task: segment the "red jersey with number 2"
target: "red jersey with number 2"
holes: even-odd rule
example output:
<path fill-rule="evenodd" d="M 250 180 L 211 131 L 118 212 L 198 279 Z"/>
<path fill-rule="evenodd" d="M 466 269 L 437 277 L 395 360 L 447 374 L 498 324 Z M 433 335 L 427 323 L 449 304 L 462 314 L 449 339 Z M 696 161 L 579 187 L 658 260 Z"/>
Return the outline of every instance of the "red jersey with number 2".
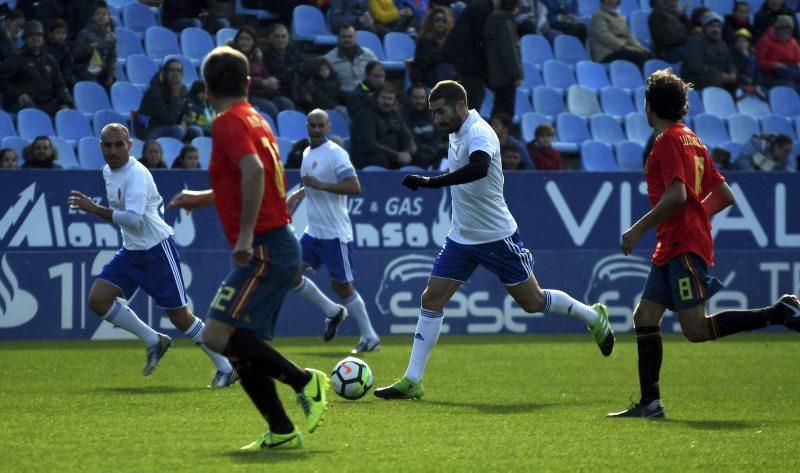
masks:
<path fill-rule="evenodd" d="M 254 232 L 258 235 L 283 226 L 291 222 L 291 218 L 286 209 L 285 201 L 286 189 L 286 180 L 275 137 L 269 125 L 248 102 L 238 102 L 216 117 L 212 126 L 212 154 L 209 169 L 211 184 L 215 197 L 215 204 L 226 236 L 231 246 L 235 245 L 239 235 L 242 206 L 241 174 L 238 164 L 243 157 L 249 155 L 257 155 L 264 168 L 264 193 L 258 214 Z"/>
<path fill-rule="evenodd" d="M 663 266 L 671 259 L 683 253 L 694 253 L 703 259 L 708 266 L 713 265 L 714 253 L 711 235 L 711 222 L 702 205 L 702 200 L 717 186 L 725 180 L 715 167 L 707 149 L 699 138 L 687 127 L 680 122 L 672 125 L 656 139 L 646 162 L 645 174 L 648 187 L 648 199 L 654 207 L 664 195 L 666 189 L 673 181 L 678 180 L 684 183 L 687 196 L 686 202 L 671 216 L 657 226 L 657 243 L 651 261 L 658 266 Z"/>

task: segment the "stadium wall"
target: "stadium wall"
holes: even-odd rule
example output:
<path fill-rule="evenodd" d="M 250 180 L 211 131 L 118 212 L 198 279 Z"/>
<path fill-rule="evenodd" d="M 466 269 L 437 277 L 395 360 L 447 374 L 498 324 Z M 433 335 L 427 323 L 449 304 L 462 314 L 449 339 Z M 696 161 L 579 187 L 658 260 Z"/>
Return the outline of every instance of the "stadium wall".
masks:
<path fill-rule="evenodd" d="M 121 240 L 115 226 L 67 208 L 68 191 L 76 189 L 105 202 L 102 177 L 97 171 L 13 171 L 0 174 L 0 339 L 93 339 L 124 338 L 124 334 L 92 314 L 85 301 L 95 275 L 120 246 Z M 534 254 L 536 275 L 543 287 L 562 289 L 588 302 L 601 301 L 609 306 L 615 331 L 632 330 L 632 309 L 644 282 L 655 237 L 651 231 L 639 244 L 634 254 L 624 258 L 619 249 L 619 236 L 629 225 L 649 209 L 644 181 L 639 173 L 520 173 L 506 174 L 506 198 L 519 224 L 522 238 Z M 443 190 L 410 191 L 399 185 L 403 174 L 375 172 L 360 174 L 363 194 L 349 201 L 355 239 L 355 284 L 364 298 L 376 329 L 382 334 L 411 334 L 416 324 L 419 297 L 434 258 L 448 231 L 450 215 L 449 194 Z M 727 287 L 710 300 L 710 310 L 768 305 L 784 292 L 800 293 L 800 174 L 762 174 L 732 174 L 729 180 L 739 204 L 715 217 L 713 226 L 718 260 L 713 272 Z M 571 333 L 585 331 L 578 321 L 544 314 L 524 314 L 493 276 L 480 268 L 447 306 L 444 331 L 452 333 Z M 175 227 L 175 238 L 181 250 L 183 272 L 194 312 L 203 315 L 230 264 L 230 253 L 213 208 L 188 213 L 172 210 L 166 212 L 166 220 Z M 287 296 L 279 320 L 276 336 L 319 336 L 322 330 L 322 313 L 292 293 Z M 170 170 L 153 172 L 165 200 L 184 188 L 198 189 L 208 187 L 208 173 Z M 134 310 L 149 324 L 167 333 L 179 335 L 162 311 L 140 292 L 130 301 Z M 303 203 L 294 215 L 296 234 L 301 234 L 307 219 Z M 325 270 L 311 276 L 330 295 Z M 665 331 L 678 331 L 677 319 L 670 314 L 664 324 Z M 289 188 L 297 188 L 299 173 L 288 170 Z M 342 334 L 356 334 L 353 324 L 344 323 Z"/>

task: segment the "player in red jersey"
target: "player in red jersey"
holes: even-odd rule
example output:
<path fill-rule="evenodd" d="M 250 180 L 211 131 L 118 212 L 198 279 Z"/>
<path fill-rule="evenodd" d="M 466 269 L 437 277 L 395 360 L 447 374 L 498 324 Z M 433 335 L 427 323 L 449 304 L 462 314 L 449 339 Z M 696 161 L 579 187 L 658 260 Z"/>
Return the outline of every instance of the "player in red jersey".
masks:
<path fill-rule="evenodd" d="M 621 236 L 623 254 L 628 255 L 645 232 L 656 226 L 657 240 L 650 271 L 641 299 L 634 312 L 634 321 L 639 357 L 638 365 L 641 393 L 641 400 L 622 412 L 610 413 L 608 417 L 637 417 L 660 418 L 665 416 L 659 393 L 659 373 L 663 354 L 660 327 L 662 316 L 667 308 L 677 312 L 683 334 L 690 342 L 705 342 L 736 333 L 780 323 L 800 332 L 800 303 L 794 295 L 784 295 L 772 306 L 757 309 L 729 310 L 710 315 L 706 314 L 705 302 L 723 286 L 720 282 L 708 274 L 707 267 L 712 265 L 714 257 L 710 217 L 735 203 L 733 193 L 714 165 L 706 148 L 698 137 L 681 122 L 688 111 L 687 92 L 692 87 L 666 69 L 649 75 L 645 97 L 648 121 L 656 137 L 652 150 L 647 158 L 645 172 L 652 209 Z"/>
<path fill-rule="evenodd" d="M 288 224 L 291 220 L 285 205 L 286 182 L 275 138 L 268 124 L 247 101 L 249 64 L 243 54 L 227 46 L 213 49 L 205 59 L 203 69 L 209 104 L 219 113 L 212 126 L 212 156 L 209 168 L 212 189 L 202 191 L 183 191 L 170 202 L 169 207 L 179 207 L 189 210 L 208 205 L 216 206 L 225 234 L 232 248 L 233 268 L 221 284 L 209 310 L 203 340 L 211 349 L 228 357 L 240 375 L 242 386 L 269 426 L 269 430 L 242 449 L 259 450 L 266 448 L 296 448 L 302 445 L 302 435 L 288 417 L 278 396 L 274 379 L 292 386 L 305 415 L 308 431 L 314 431 L 325 409 L 329 379 L 321 371 L 309 369 L 302 370 L 261 339 L 272 339 L 276 316 L 300 266 L 300 246 Z"/>

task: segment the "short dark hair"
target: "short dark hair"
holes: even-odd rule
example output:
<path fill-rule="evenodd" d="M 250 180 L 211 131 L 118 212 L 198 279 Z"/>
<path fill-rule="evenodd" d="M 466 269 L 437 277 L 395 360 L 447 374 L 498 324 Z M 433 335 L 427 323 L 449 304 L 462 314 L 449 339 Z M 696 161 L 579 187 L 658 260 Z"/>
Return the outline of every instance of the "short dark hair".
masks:
<path fill-rule="evenodd" d="M 453 106 L 459 101 L 463 101 L 468 109 L 467 95 L 463 86 L 454 80 L 445 80 L 437 83 L 430 92 L 429 99 L 429 103 L 435 101 L 442 99 L 444 100 L 446 105 Z"/>
<path fill-rule="evenodd" d="M 792 139 L 788 136 L 784 134 L 778 134 L 772 138 L 771 145 L 771 149 L 776 146 L 785 146 L 793 144 Z"/>
<path fill-rule="evenodd" d="M 197 152 L 199 155 L 199 150 L 195 146 L 188 144 L 190 145 L 184 145 L 181 149 L 173 164 L 172 168 L 182 168 L 184 165 L 183 161 L 188 154 L 192 152 Z"/>
<path fill-rule="evenodd" d="M 535 130 L 535 138 L 538 138 L 542 136 L 549 135 L 555 135 L 556 130 L 553 126 L 548 123 L 539 124 Z"/>
<path fill-rule="evenodd" d="M 497 120 L 504 127 L 509 129 L 513 129 L 513 121 L 512 117 L 507 114 L 502 112 L 498 112 L 491 116 L 490 122 Z"/>
<path fill-rule="evenodd" d="M 397 88 L 390 82 L 385 82 L 377 92 L 375 96 L 377 100 L 377 96 L 382 93 L 391 93 L 397 95 Z"/>
<path fill-rule="evenodd" d="M 500 0 L 499 7 L 501 10 L 512 11 L 519 6 L 520 2 L 520 0 Z"/>
<path fill-rule="evenodd" d="M 365 69 L 365 74 L 367 75 L 371 73 L 377 66 L 379 66 L 383 67 L 382 63 L 380 61 L 374 60 L 376 61 L 371 61 L 366 64 Z"/>
<path fill-rule="evenodd" d="M 222 46 L 214 49 L 207 55 L 203 64 L 203 74 L 208 90 L 216 96 L 225 97 L 243 97 L 247 95 L 249 68 L 249 62 L 243 53 L 228 46 Z"/>
<path fill-rule="evenodd" d="M 353 24 L 349 23 L 344 23 L 339 26 L 336 32 L 337 36 L 340 34 L 343 29 L 347 29 L 351 28 L 355 29 L 355 27 Z"/>
<path fill-rule="evenodd" d="M 501 156 L 508 152 L 515 152 L 519 154 L 521 157 L 521 153 L 522 154 L 520 150 L 517 146 L 510 144 L 503 144 L 505 145 L 501 145 L 500 152 L 501 152 Z"/>
<path fill-rule="evenodd" d="M 6 20 L 10 22 L 15 21 L 20 19 L 24 20 L 26 19 L 25 15 L 22 10 L 18 9 L 11 9 L 6 16 Z"/>
<path fill-rule="evenodd" d="M 64 20 L 60 18 L 57 18 L 52 20 L 48 26 L 48 33 L 51 33 L 59 29 L 64 29 L 68 31 L 69 29 L 68 23 Z"/>
<path fill-rule="evenodd" d="M 651 111 L 660 118 L 676 122 L 682 120 L 688 112 L 689 107 L 688 98 L 688 92 L 694 86 L 690 83 L 684 81 L 669 69 L 664 69 L 653 72 L 647 79 L 647 88 L 645 94 L 646 102 L 650 105 Z"/>

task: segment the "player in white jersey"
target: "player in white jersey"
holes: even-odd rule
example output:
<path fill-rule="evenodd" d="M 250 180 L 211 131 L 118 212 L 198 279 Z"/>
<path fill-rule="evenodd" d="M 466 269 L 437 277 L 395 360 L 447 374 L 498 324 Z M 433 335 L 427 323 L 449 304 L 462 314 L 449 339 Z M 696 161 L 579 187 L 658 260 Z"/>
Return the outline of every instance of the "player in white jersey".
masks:
<path fill-rule="evenodd" d="M 587 324 L 604 356 L 610 355 L 615 341 L 605 306 L 599 304 L 589 307 L 561 291 L 540 288 L 532 270 L 533 256 L 520 239 L 516 222 L 507 207 L 503 195 L 504 178 L 502 173 L 499 140 L 492 129 L 475 110 L 468 109 L 465 89 L 455 81 L 441 81 L 433 88 L 429 97 L 429 107 L 438 126 L 449 134 L 448 164 L 451 172 L 433 177 L 407 174 L 402 184 L 413 190 L 423 187 L 433 188 L 450 187 L 452 204 L 451 227 L 443 247 L 435 261 L 425 290 L 421 297 L 421 308 L 410 359 L 405 375 L 389 386 L 375 390 L 375 396 L 386 399 L 422 398 L 423 394 L 422 379 L 425 366 L 438 339 L 446 305 L 453 295 L 479 265 L 496 274 L 511 296 L 528 313 L 544 312 L 575 316 Z"/>
<path fill-rule="evenodd" d="M 173 230 L 162 218 L 163 202 L 150 172 L 135 159 L 130 158 L 131 142 L 128 131 L 124 126 L 114 123 L 102 128 L 100 144 L 106 164 L 102 171 L 110 207 L 103 207 L 78 191 L 72 190 L 68 201 L 70 207 L 93 214 L 120 227 L 124 245 L 104 267 L 92 286 L 88 299 L 89 307 L 106 321 L 133 334 L 145 343 L 147 359 L 143 373 L 146 377 L 155 370 L 163 356 L 172 344 L 170 337 L 157 332 L 143 322 L 121 299 L 130 300 L 139 287 L 152 297 L 158 306 L 163 308 L 174 325 L 196 343 L 212 360 L 216 366 L 216 372 L 210 387 L 227 387 L 238 379 L 238 375 L 226 358 L 208 349 L 202 342 L 203 322 L 194 316 L 188 308 L 177 247 L 172 237 Z"/>
<path fill-rule="evenodd" d="M 361 190 L 359 181 L 347 151 L 326 138 L 331 126 L 328 115 L 324 110 L 316 109 L 307 115 L 307 128 L 311 146 L 305 150 L 300 171 L 304 186 L 287 198 L 287 208 L 291 213 L 301 199 L 307 198 L 308 225 L 300 241 L 303 252 L 303 262 L 295 280 L 294 291 L 323 310 L 326 315 L 325 341 L 330 341 L 335 335 L 339 324 L 349 314 L 356 320 L 360 333 L 360 340 L 351 353 L 375 351 L 380 348 L 380 341 L 370 322 L 363 299 L 353 286 L 352 257 L 352 229 L 347 207 L 347 195 L 359 194 Z M 344 306 L 336 304 L 323 294 L 314 282 L 302 275 L 310 267 L 315 270 L 324 264 L 328 268 L 331 280 L 331 288 L 341 299 Z"/>

